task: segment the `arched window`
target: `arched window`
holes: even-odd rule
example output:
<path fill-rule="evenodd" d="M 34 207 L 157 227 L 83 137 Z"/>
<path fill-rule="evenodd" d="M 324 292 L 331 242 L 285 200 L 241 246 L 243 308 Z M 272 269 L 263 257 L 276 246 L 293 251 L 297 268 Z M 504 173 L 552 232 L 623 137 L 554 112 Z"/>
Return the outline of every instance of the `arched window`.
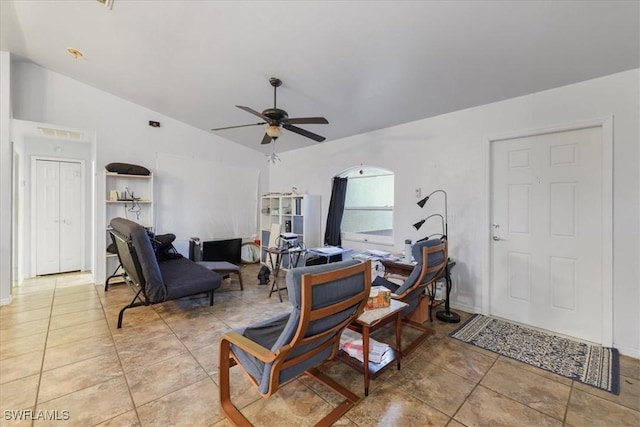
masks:
<path fill-rule="evenodd" d="M 343 240 L 367 241 L 372 243 L 393 244 L 394 179 L 394 173 L 389 170 L 375 167 L 361 166 L 344 171 L 340 176 L 348 178 L 344 212 L 341 227 Z"/>

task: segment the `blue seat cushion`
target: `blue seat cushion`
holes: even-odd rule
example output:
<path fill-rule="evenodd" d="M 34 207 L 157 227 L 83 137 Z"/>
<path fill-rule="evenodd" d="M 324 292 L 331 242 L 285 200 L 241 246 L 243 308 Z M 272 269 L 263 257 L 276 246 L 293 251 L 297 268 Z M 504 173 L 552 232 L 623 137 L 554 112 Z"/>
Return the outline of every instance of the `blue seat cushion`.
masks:
<path fill-rule="evenodd" d="M 185 258 L 176 259 L 164 261 L 159 263 L 159 268 L 166 287 L 167 294 L 165 299 L 169 300 L 199 293 L 203 293 L 212 291 L 220 287 L 221 282 L 221 278 L 219 274 Z"/>

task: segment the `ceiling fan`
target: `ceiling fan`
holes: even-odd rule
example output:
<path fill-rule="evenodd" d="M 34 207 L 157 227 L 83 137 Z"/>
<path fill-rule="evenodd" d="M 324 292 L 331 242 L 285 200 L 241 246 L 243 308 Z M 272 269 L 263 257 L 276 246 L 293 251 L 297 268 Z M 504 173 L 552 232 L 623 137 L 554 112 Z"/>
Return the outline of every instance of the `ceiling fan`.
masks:
<path fill-rule="evenodd" d="M 263 119 L 263 122 L 241 125 L 224 127 L 211 129 L 212 131 L 216 131 L 237 128 L 261 125 L 267 125 L 265 134 L 260 144 L 269 144 L 272 140 L 276 140 L 282 134 L 282 128 L 314 140 L 318 142 L 323 142 L 326 138 L 296 126 L 293 124 L 328 124 L 329 122 L 323 117 L 290 118 L 285 110 L 280 109 L 276 107 L 276 92 L 278 87 L 282 85 L 282 81 L 272 76 L 269 81 L 274 90 L 274 104 L 273 108 L 266 109 L 262 113 L 245 106 L 236 105 L 236 107 L 250 113 Z"/>

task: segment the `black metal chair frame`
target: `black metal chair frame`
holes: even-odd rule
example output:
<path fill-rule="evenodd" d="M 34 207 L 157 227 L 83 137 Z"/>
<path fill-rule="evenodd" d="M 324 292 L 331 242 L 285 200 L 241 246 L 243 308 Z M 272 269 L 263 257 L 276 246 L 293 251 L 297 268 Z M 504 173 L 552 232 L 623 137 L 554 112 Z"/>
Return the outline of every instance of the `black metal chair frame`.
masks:
<path fill-rule="evenodd" d="M 145 285 L 145 281 L 141 266 L 135 249 L 132 243 L 128 240 L 116 230 L 110 230 L 111 237 L 117 249 L 117 255 L 120 263 L 119 268 L 124 269 L 123 277 L 131 289 L 136 292 L 134 297 L 131 302 L 120 310 L 118 317 L 117 329 L 121 329 L 124 313 L 127 309 L 142 306 L 148 306 L 166 301 L 152 302 L 150 301 L 144 291 Z M 214 293 L 212 290 L 209 294 L 209 305 L 213 307 L 213 299 Z M 107 284 L 105 284 L 105 291 L 107 291 Z M 141 293 L 144 299 L 140 297 Z"/>

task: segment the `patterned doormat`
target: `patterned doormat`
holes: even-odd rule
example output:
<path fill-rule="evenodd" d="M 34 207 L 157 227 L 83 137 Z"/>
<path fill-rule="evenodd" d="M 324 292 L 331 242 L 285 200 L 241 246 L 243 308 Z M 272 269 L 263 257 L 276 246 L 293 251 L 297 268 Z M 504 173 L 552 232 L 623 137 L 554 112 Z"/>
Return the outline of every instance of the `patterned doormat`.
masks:
<path fill-rule="evenodd" d="M 617 349 L 588 344 L 494 318 L 481 315 L 474 315 L 464 324 L 451 333 L 450 336 L 457 339 L 531 365 L 615 394 L 619 394 L 619 355 Z"/>

